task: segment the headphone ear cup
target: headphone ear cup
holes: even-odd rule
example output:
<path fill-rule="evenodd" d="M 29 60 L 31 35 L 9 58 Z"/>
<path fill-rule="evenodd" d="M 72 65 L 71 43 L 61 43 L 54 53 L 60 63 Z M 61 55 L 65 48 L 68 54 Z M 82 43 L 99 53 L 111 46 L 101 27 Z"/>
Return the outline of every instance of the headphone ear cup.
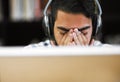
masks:
<path fill-rule="evenodd" d="M 101 22 L 102 23 L 101 21 L 101 17 L 97 15 L 95 15 L 92 19 L 93 27 L 93 31 L 92 36 L 95 36 L 101 28 L 101 24 L 102 26 Z"/>
<path fill-rule="evenodd" d="M 97 16 L 95 14 L 92 18 L 93 31 L 92 34 L 93 38 L 96 34 L 97 24 L 98 23 L 97 20 Z"/>
<path fill-rule="evenodd" d="M 49 27 L 50 29 L 49 22 L 49 17 L 48 16 L 44 16 L 43 19 L 43 24 L 42 22 L 44 31 L 46 37 L 50 37 L 50 31 Z"/>
<path fill-rule="evenodd" d="M 102 24 L 101 16 L 97 16 L 97 23 L 96 34 L 98 32 Z"/>
<path fill-rule="evenodd" d="M 54 21 L 52 15 L 49 15 L 49 25 L 50 35 L 52 39 L 54 36 Z"/>
<path fill-rule="evenodd" d="M 50 39 L 54 37 L 53 33 L 55 32 L 53 32 L 54 28 L 54 23 L 53 19 L 51 15 L 47 16 L 44 16 L 43 21 L 42 25 L 43 23 L 43 27 L 46 37 Z"/>
<path fill-rule="evenodd" d="M 97 18 L 97 25 L 96 30 L 95 39 L 100 40 L 102 40 L 102 22 L 100 14 Z"/>

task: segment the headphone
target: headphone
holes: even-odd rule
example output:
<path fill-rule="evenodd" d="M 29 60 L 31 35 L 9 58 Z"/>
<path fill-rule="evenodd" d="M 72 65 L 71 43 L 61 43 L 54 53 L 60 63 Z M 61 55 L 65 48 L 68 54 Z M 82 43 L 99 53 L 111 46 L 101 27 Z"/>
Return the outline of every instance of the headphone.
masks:
<path fill-rule="evenodd" d="M 53 0 L 48 0 L 47 4 L 46 5 L 44 11 L 43 11 L 43 15 L 45 16 L 43 17 L 43 25 L 45 25 L 43 26 L 44 27 L 45 34 L 49 39 L 51 39 L 53 35 L 52 35 L 52 31 L 51 30 L 54 30 L 52 28 L 53 27 L 51 23 L 53 23 L 52 17 L 47 14 L 47 11 L 51 3 L 52 3 Z M 97 33 L 102 24 L 101 15 L 102 15 L 102 10 L 100 4 L 98 0 L 95 0 L 95 3 L 97 7 L 97 10 L 94 11 L 97 12 L 96 14 L 97 14 L 94 27 L 95 26 L 95 29 L 93 30 L 94 31 L 93 36 L 98 33 Z M 95 31 L 94 30 L 95 30 Z"/>

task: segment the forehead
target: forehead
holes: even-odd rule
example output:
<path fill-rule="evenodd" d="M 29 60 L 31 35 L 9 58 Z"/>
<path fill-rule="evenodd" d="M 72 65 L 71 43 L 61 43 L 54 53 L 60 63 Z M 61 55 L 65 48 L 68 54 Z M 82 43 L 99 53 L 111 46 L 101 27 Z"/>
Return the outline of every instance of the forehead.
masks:
<path fill-rule="evenodd" d="M 56 25 L 60 26 L 58 25 L 62 26 L 60 25 L 67 27 L 71 27 L 69 28 L 74 27 L 85 26 L 91 24 L 91 19 L 87 17 L 81 13 L 79 14 L 75 14 L 69 13 L 59 10 L 58 11 L 56 18 L 55 25 Z"/>

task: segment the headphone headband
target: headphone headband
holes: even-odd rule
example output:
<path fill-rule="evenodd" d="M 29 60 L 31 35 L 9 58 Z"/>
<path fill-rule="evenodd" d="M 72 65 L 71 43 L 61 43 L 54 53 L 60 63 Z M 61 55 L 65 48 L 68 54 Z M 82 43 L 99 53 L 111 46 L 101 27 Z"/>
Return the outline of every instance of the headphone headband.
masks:
<path fill-rule="evenodd" d="M 44 18 L 43 20 L 45 24 L 44 23 L 45 29 L 44 28 L 45 32 L 45 35 L 49 37 L 50 39 L 51 35 L 50 37 L 50 32 L 49 19 L 47 13 L 48 8 L 50 5 L 52 1 L 53 0 L 48 0 L 47 5 L 46 4 L 45 8 L 43 12 Z"/>
<path fill-rule="evenodd" d="M 47 16 L 47 12 L 48 8 L 52 2 L 52 0 L 48 0 L 47 5 L 46 4 L 45 8 L 43 12 L 44 16 Z"/>
<path fill-rule="evenodd" d="M 102 15 L 102 9 L 98 0 L 95 0 L 98 7 L 99 13 L 99 15 Z"/>

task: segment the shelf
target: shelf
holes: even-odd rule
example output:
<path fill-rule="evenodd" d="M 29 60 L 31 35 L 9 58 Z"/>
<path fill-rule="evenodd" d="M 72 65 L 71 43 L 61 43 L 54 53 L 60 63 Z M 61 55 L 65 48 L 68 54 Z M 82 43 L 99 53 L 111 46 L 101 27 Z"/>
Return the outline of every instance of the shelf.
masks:
<path fill-rule="evenodd" d="M 0 39 L 2 39 L 3 43 L 2 42 L 3 46 L 13 46 L 26 45 L 30 43 L 32 43 L 32 41 L 41 41 L 45 38 L 45 34 L 43 29 L 42 22 L 43 15 L 42 13 L 46 4 L 48 0 L 0 0 L 0 20 L 1 18 L 0 25 Z M 113 2 L 112 0 L 106 1 L 108 0 L 101 0 L 101 4 L 103 12 L 102 17 L 103 26 L 102 24 L 103 31 L 103 38 L 102 38 L 104 42 L 106 42 L 105 40 L 106 36 L 120 34 L 119 27 L 120 18 L 119 13 L 120 15 L 119 5 L 118 1 Z M 40 3 L 35 3 L 35 1 L 41 1 L 41 5 Z M 114 5 L 114 6 L 111 5 L 115 4 Z M 34 5 L 36 4 L 37 6 Z M 114 28 L 116 29 L 113 29 Z"/>

